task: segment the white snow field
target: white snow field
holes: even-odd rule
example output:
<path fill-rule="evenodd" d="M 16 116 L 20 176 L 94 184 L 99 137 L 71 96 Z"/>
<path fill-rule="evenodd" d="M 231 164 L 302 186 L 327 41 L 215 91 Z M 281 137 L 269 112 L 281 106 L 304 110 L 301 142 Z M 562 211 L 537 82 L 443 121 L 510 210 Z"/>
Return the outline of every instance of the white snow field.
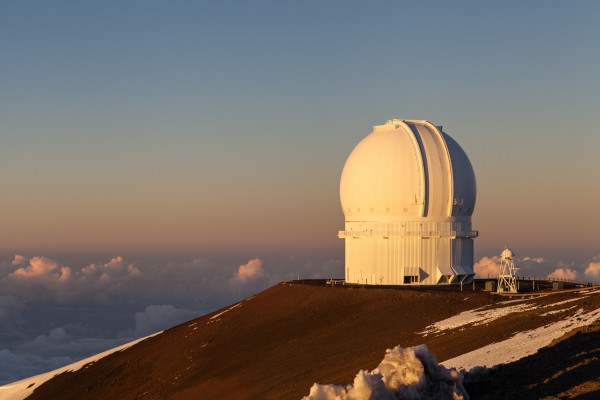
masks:
<path fill-rule="evenodd" d="M 0 400 L 21 400 L 31 395 L 34 390 L 42 384 L 57 375 L 67 371 L 76 371 L 87 365 L 116 352 L 124 350 L 148 338 L 162 333 L 162 331 L 130 342 L 74 363 L 46 373 L 41 374 L 18 381 L 0 387 Z"/>
<path fill-rule="evenodd" d="M 416 347 L 403 348 L 399 346 L 387 350 L 384 358 L 375 370 L 370 372 L 362 370 L 356 375 L 353 384 L 345 386 L 328 384 L 328 385 L 315 384 L 311 387 L 309 395 L 302 400 L 345 400 L 378 399 L 386 400 L 399 399 L 411 400 L 435 398 L 461 400 L 469 398 L 462 384 L 462 376 L 454 369 L 448 369 L 438 363 L 435 356 L 431 354 L 425 345 L 415 346 Z"/>
<path fill-rule="evenodd" d="M 243 302 L 244 301 L 240 302 L 239 302 L 229 307 L 223 311 L 210 317 L 208 321 L 207 320 L 207 325 L 214 322 L 220 321 L 220 317 L 224 314 L 238 307 L 241 307 Z"/>
<path fill-rule="evenodd" d="M 474 326 L 486 324 L 511 314 L 532 310 L 558 306 L 572 302 L 588 296 L 589 292 L 584 295 L 574 298 L 546 305 L 542 305 L 529 303 L 502 307 L 486 306 L 475 309 L 462 312 L 454 316 L 435 323 L 427 327 L 420 333 L 424 336 L 469 325 Z M 502 305 L 515 302 L 521 303 L 526 301 L 530 301 L 534 298 L 511 300 L 497 303 L 497 305 Z M 566 310 L 556 310 L 546 313 L 549 315 L 553 313 L 561 312 Z"/>
<path fill-rule="evenodd" d="M 506 340 L 488 345 L 457 357 L 444 361 L 441 364 L 448 368 L 454 368 L 468 371 L 477 366 L 481 366 L 490 368 L 500 364 L 506 364 L 536 353 L 540 349 L 548 345 L 554 340 L 562 336 L 571 330 L 589 325 L 600 319 L 600 309 L 585 313 L 580 309 L 575 314 L 564 319 L 529 331 L 518 332 L 512 337 Z"/>
<path fill-rule="evenodd" d="M 462 386 L 462 375 L 456 371 L 469 371 L 475 367 L 483 367 L 490 368 L 500 364 L 510 363 L 535 353 L 570 331 L 579 328 L 590 325 L 600 319 L 600 308 L 585 312 L 582 308 L 574 312 L 575 305 L 544 312 L 541 316 L 566 313 L 562 319 L 528 331 L 517 332 L 509 339 L 488 345 L 438 364 L 434 356 L 430 354 L 424 345 L 405 349 L 398 347 L 388 351 L 380 366 L 371 372 L 361 370 L 356 376 L 353 384 L 347 386 L 314 384 L 305 400 L 353 400 L 366 398 L 387 399 L 468 398 Z M 425 337 L 431 334 L 443 334 L 448 330 L 469 326 L 482 325 L 514 313 L 518 313 L 536 309 L 542 310 L 562 306 L 600 292 L 596 290 L 577 292 L 578 297 L 548 304 L 535 304 L 537 296 L 524 299 L 510 300 L 466 311 L 428 326 L 420 333 Z M 385 363 L 390 364 L 388 358 L 395 360 L 391 367 L 381 368 Z"/>
<path fill-rule="evenodd" d="M 537 306 L 530 304 L 519 304 L 519 305 L 496 308 L 490 308 L 487 306 L 462 312 L 454 316 L 435 323 L 427 327 L 421 334 L 424 336 L 434 333 L 457 328 L 467 325 L 481 325 L 498 319 L 506 315 L 531 310 Z"/>
<path fill-rule="evenodd" d="M 598 289 L 575 292 L 577 297 L 548 303 L 549 293 L 542 302 L 539 297 L 505 301 L 463 312 L 428 326 L 421 333 L 424 339 L 429 335 L 443 335 L 455 329 L 465 329 L 471 326 L 477 326 L 501 319 L 512 314 L 539 310 L 538 316 L 548 317 L 551 322 L 532 330 L 515 332 L 512 337 L 500 342 L 492 343 L 438 364 L 425 345 L 408 348 L 397 347 L 388 351 L 379 366 L 372 371 L 358 371 L 354 383 L 342 386 L 314 384 L 305 400 L 356 399 L 369 393 L 381 396 L 373 398 L 393 399 L 397 398 L 422 399 L 438 396 L 457 399 L 466 398 L 462 384 L 462 375 L 458 371 L 468 371 L 476 367 L 490 368 L 500 364 L 509 363 L 533 354 L 543 347 L 572 330 L 593 324 L 600 319 L 600 308 L 592 309 L 576 301 L 600 294 Z M 132 346 L 145 339 L 163 333 L 158 332 L 61 368 L 0 387 L 0 400 L 23 400 L 42 384 L 57 375 L 67 371 L 76 371 L 104 357 Z M 209 321 L 218 321 L 223 314 L 241 306 L 241 301 L 210 317 Z M 187 326 L 197 329 L 197 321 Z"/>

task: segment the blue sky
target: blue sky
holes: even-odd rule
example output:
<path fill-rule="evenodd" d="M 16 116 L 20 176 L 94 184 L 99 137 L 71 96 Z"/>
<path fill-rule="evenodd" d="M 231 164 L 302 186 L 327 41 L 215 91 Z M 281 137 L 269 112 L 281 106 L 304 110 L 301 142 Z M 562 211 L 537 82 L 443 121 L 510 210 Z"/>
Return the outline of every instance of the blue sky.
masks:
<path fill-rule="evenodd" d="M 482 231 L 480 246 L 487 254 L 515 228 L 502 226 L 508 215 L 530 224 L 531 235 L 517 235 L 516 240 L 526 248 L 541 252 L 538 227 L 554 215 L 553 208 L 569 209 L 574 218 L 557 217 L 561 226 L 569 222 L 589 238 L 588 220 L 599 191 L 594 182 L 599 139 L 593 118 L 599 103 L 598 7 L 595 2 L 424 3 L 384 2 L 367 5 L 357 2 L 4 2 L 0 7 L 0 45 L 3 53 L 0 110 L 2 141 L 0 175 L 12 196 L 6 201 L 2 250 L 8 254 L 18 251 L 142 251 L 161 246 L 167 251 L 239 247 L 320 248 L 341 249 L 334 233 L 342 224 L 337 195 L 340 170 L 351 149 L 373 126 L 393 117 L 424 118 L 444 126 L 468 152 L 478 176 L 479 200 L 474 221 Z M 292 227 L 303 234 L 282 239 L 280 232 Z M 513 187 L 515 200 L 493 188 Z M 35 233 L 54 229 L 54 241 Z M 210 236 L 195 228 L 200 224 L 211 228 Z M 537 219 L 532 217 L 532 208 L 540 208 Z"/>
<path fill-rule="evenodd" d="M 591 1 L 420 2 L 276 1 L 239 2 L 130 1 L 7 1 L 0 3 L 0 178 L 4 188 L 0 216 L 0 285 L 3 289 L 0 307 L 12 321 L 0 335 L 0 347 L 24 363 L 22 375 L 36 371 L 35 365 L 55 366 L 52 356 L 77 358 L 143 333 L 136 323 L 149 315 L 156 318 L 155 329 L 174 320 L 160 319 L 166 309 L 183 318 L 218 307 L 282 279 L 334 275 L 343 271 L 343 242 L 335 236 L 344 223 L 337 194 L 341 169 L 352 148 L 375 126 L 391 118 L 428 119 L 452 135 L 468 153 L 477 175 L 478 199 L 472 225 L 480 231 L 474 256 L 491 266 L 495 255 L 508 245 L 520 256 L 545 261 L 523 266 L 528 273 L 544 275 L 558 268 L 574 270 L 582 280 L 585 268 L 598 262 L 600 214 L 597 209 L 600 136 L 596 119 L 600 105 L 599 3 Z M 83 303 L 97 314 L 105 307 L 119 313 L 112 324 L 99 326 L 78 311 Z M 65 344 L 60 355 L 41 351 L 27 358 L 23 351 L 40 336 L 39 344 L 51 339 Z M 163 280 L 168 265 L 195 278 L 167 280 L 169 289 L 152 296 L 141 296 Z M 232 283 L 240 267 L 258 258 L 261 263 L 254 281 Z M 112 302 L 103 297 L 102 269 L 111 272 L 117 295 Z M 97 282 L 82 278 L 90 265 L 97 265 Z M 52 321 L 42 317 L 47 310 L 70 310 Z M 68 267 L 72 277 L 61 277 L 61 267 Z M 138 268 L 143 279 L 132 273 L 129 264 Z M 81 340 L 98 339 L 87 349 Z M 0 371 L 0 380 L 17 376 Z M 199 270 L 193 269 L 197 259 L 205 260 Z M 93 294 L 86 300 L 79 296 L 82 290 Z M 138 288 L 127 294 L 127 284 Z"/>

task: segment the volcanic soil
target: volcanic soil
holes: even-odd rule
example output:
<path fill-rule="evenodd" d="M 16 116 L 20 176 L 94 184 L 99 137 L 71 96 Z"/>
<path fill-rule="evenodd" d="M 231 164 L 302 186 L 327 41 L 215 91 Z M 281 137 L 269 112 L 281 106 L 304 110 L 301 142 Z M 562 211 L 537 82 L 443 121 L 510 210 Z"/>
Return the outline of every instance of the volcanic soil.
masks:
<path fill-rule="evenodd" d="M 76 371 L 62 373 L 38 387 L 28 399 L 91 399 L 299 399 L 307 394 L 313 383 L 349 384 L 360 369 L 375 369 L 388 349 L 398 345 L 406 347 L 425 343 L 440 362 L 484 346 L 510 338 L 514 333 L 541 327 L 560 317 L 560 312 L 542 314 L 534 309 L 480 325 L 462 327 L 439 334 L 422 334 L 428 326 L 464 311 L 482 307 L 505 307 L 507 298 L 479 291 L 447 291 L 364 288 L 288 283 L 282 283 L 229 307 L 174 327 L 122 351 L 114 353 Z M 597 347 L 598 332 L 591 327 L 554 353 L 550 352 L 538 359 L 527 357 L 521 364 L 513 363 L 492 372 L 485 382 L 466 385 L 473 393 L 472 398 L 486 397 L 493 393 L 502 398 L 503 391 L 489 382 L 508 381 L 510 376 L 520 376 L 521 381 L 514 390 L 521 390 L 524 398 L 572 392 L 578 395 L 598 393 L 598 361 Z M 575 340 L 587 342 L 587 358 L 582 356 L 563 368 L 560 361 L 554 361 L 552 371 L 547 360 L 576 344 Z M 552 304 L 573 299 L 573 292 L 565 292 L 532 299 L 545 310 L 552 309 Z M 584 310 L 600 309 L 600 295 L 593 295 L 577 301 L 577 306 Z M 559 374 L 568 366 L 589 372 L 583 381 L 574 374 Z M 557 373 L 567 379 L 554 391 L 548 386 Z M 534 368 L 539 364 L 549 368 Z"/>

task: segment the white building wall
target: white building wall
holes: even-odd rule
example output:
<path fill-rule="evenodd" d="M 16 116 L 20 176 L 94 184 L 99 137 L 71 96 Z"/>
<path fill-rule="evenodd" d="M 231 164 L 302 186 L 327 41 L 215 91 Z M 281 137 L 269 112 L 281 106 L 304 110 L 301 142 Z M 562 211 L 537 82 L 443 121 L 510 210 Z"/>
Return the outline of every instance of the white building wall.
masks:
<path fill-rule="evenodd" d="M 440 128 L 424 120 L 404 120 L 394 119 L 374 128 L 353 150 L 346 161 L 340 181 L 340 200 L 345 219 L 345 228 L 338 235 L 345 240 L 346 266 L 346 282 L 367 284 L 404 284 L 406 276 L 420 276 L 419 284 L 428 284 L 466 282 L 473 277 L 473 239 L 478 233 L 471 231 L 471 219 L 476 199 L 476 183 L 472 165 L 462 148 Z"/>
<path fill-rule="evenodd" d="M 421 274 L 418 284 L 438 284 L 445 267 L 460 267 L 456 270 L 463 273 L 453 279 L 453 284 L 463 280 L 467 282 L 472 274 L 473 256 L 473 239 L 465 236 L 469 235 L 471 226 L 470 222 L 461 221 L 447 222 L 366 222 L 346 222 L 346 231 L 340 233 L 345 239 L 346 281 L 350 283 L 405 285 L 405 276 L 413 276 L 417 270 Z"/>

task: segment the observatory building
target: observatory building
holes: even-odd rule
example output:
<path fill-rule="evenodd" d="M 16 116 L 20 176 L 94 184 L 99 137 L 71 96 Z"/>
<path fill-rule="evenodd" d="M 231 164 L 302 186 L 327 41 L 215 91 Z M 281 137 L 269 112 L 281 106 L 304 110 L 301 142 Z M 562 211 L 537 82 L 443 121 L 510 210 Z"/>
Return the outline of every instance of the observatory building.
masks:
<path fill-rule="evenodd" d="M 438 126 L 424 120 L 408 120 L 394 119 L 374 128 L 352 151 L 343 168 L 340 185 L 341 204 L 345 218 L 345 229 L 337 235 L 345 240 L 345 280 L 349 283 L 395 285 L 414 284 L 433 285 L 471 282 L 474 276 L 473 265 L 473 241 L 479 234 L 471 228 L 471 219 L 476 199 L 476 184 L 474 172 L 468 157 L 460 146 Z"/>

